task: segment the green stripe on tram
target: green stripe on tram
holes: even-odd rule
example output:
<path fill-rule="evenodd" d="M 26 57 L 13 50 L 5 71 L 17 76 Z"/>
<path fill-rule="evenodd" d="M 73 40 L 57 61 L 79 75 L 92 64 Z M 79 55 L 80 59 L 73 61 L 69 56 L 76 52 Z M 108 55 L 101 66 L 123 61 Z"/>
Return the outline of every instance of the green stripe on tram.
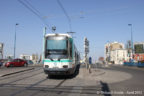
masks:
<path fill-rule="evenodd" d="M 50 61 L 52 60 L 44 60 L 44 62 L 72 62 L 72 60 L 59 60 L 61 61 L 56 60 Z"/>

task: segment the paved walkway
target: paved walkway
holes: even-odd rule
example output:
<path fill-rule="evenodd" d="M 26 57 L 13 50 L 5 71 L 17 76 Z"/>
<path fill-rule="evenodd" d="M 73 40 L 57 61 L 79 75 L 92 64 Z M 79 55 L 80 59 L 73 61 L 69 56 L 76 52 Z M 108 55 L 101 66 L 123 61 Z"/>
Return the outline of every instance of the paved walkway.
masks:
<path fill-rule="evenodd" d="M 83 76 L 85 80 L 90 81 L 94 81 L 98 83 L 98 82 L 103 81 L 101 82 L 111 83 L 115 83 L 130 79 L 131 77 L 132 79 L 132 75 L 128 73 L 120 71 L 108 70 L 101 69 L 95 68 L 97 69 L 92 68 L 91 70 L 91 74 L 86 68 L 81 68 L 80 70 L 80 74 L 83 74 L 78 77 L 83 78 Z"/>

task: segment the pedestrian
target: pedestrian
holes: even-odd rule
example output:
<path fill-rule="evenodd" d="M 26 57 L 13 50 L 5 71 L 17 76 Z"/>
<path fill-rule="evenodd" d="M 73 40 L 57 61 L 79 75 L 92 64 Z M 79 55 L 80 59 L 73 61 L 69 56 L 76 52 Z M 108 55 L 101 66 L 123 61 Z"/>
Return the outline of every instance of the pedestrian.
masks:
<path fill-rule="evenodd" d="M 89 57 L 89 73 L 91 73 L 91 69 L 92 59 L 93 58 Z"/>

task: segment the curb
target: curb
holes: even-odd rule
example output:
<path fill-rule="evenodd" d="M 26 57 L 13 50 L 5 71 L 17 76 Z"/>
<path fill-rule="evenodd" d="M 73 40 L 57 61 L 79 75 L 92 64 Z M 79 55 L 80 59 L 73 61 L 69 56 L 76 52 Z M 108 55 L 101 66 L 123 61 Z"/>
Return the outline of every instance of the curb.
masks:
<path fill-rule="evenodd" d="M 91 74 L 93 76 L 100 76 L 105 74 L 106 72 L 102 70 L 91 70 L 91 73 L 88 74 Z"/>
<path fill-rule="evenodd" d="M 5 77 L 6 76 L 15 74 L 27 71 L 35 69 L 36 68 L 32 68 L 28 69 L 19 71 L 6 74 L 0 76 L 1 77 Z"/>
<path fill-rule="evenodd" d="M 91 76 L 100 76 L 105 74 L 107 72 L 102 72 L 102 73 L 95 75 L 94 74 Z"/>
<path fill-rule="evenodd" d="M 32 66 L 43 66 L 43 64 L 31 64 L 33 65 L 29 65 Z"/>

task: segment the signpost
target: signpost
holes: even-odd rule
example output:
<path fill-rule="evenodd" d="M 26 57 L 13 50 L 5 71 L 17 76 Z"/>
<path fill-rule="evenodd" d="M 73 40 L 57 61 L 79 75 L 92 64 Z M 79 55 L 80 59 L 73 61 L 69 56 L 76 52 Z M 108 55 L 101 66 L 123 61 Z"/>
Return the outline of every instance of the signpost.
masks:
<path fill-rule="evenodd" d="M 87 70 L 88 68 L 88 61 L 87 63 L 88 59 L 87 61 L 87 55 L 89 52 L 89 42 L 85 36 L 84 41 L 84 46 L 85 58 L 85 62 Z"/>

